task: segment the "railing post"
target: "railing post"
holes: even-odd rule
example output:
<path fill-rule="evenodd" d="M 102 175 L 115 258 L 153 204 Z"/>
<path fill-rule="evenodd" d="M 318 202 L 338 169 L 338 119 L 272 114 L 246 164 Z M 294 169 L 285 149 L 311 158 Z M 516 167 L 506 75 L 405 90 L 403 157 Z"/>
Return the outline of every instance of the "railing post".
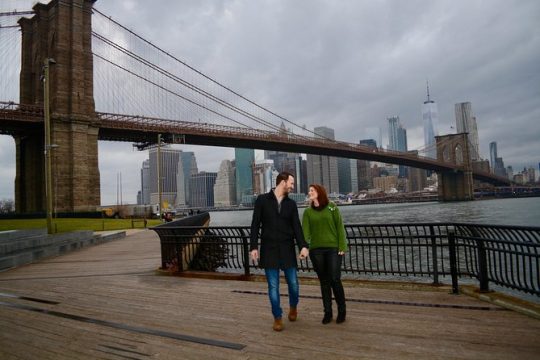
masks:
<path fill-rule="evenodd" d="M 457 265 L 457 258 L 455 240 L 455 235 L 454 230 L 448 230 L 448 241 L 449 249 L 450 265 L 452 284 L 452 294 L 459 294 L 458 284 Z"/>
<path fill-rule="evenodd" d="M 436 238 L 435 236 L 434 229 L 433 225 L 430 225 L 429 229 L 430 229 L 431 240 L 432 250 L 432 256 L 433 278 L 433 284 L 435 285 L 439 285 L 438 263 L 437 254 Z"/>
<path fill-rule="evenodd" d="M 480 292 L 489 292 L 489 282 L 487 264 L 487 259 L 484 240 L 483 240 L 475 229 L 471 227 L 470 229 L 472 234 L 475 238 L 477 246 L 478 271 L 478 278 L 480 285 Z"/>
<path fill-rule="evenodd" d="M 477 239 L 478 255 L 478 260 L 479 272 L 478 276 L 480 284 L 480 292 L 489 292 L 489 284 L 487 264 L 487 259 L 484 240 L 482 239 Z"/>
<path fill-rule="evenodd" d="M 248 237 L 245 232 L 244 229 L 240 229 L 241 234 L 242 238 L 243 252 L 244 272 L 245 276 L 250 276 L 250 268 L 249 263 L 250 259 L 249 250 L 249 246 Z"/>

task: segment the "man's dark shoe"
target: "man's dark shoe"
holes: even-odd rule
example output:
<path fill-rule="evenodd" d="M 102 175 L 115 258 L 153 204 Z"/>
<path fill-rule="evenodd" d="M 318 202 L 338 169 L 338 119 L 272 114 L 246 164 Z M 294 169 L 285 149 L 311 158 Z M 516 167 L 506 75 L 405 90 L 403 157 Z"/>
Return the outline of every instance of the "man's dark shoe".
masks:
<path fill-rule="evenodd" d="M 343 323 L 346 319 L 346 312 L 344 311 L 342 312 L 338 312 L 338 315 L 336 319 L 336 323 Z"/>
<path fill-rule="evenodd" d="M 327 324 L 331 322 L 332 320 L 332 313 L 329 313 L 325 312 L 322 322 L 322 324 Z"/>
<path fill-rule="evenodd" d="M 298 313 L 297 312 L 297 308 L 295 307 L 291 307 L 289 311 L 288 317 L 289 321 L 293 322 L 297 320 Z"/>
<path fill-rule="evenodd" d="M 280 318 L 275 318 L 274 321 L 273 326 L 273 330 L 276 331 L 281 331 L 283 330 L 283 326 L 282 319 Z"/>

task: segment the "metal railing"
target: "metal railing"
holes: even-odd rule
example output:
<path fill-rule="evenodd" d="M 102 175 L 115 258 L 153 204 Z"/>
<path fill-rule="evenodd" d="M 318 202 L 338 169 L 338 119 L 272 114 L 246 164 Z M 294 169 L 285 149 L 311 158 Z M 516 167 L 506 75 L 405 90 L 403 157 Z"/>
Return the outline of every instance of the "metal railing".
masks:
<path fill-rule="evenodd" d="M 443 277 L 451 279 L 454 293 L 458 290 L 458 278 L 468 278 L 479 281 L 480 291 L 489 291 L 489 284 L 494 284 L 534 295 L 540 296 L 540 227 L 501 226 L 458 223 L 405 223 L 401 224 L 345 224 L 349 246 L 343 261 L 342 270 L 344 274 L 361 274 L 394 278 L 428 278 L 438 285 Z M 198 270 L 243 272 L 246 276 L 259 268 L 249 259 L 250 226 L 194 226 L 177 224 L 157 230 L 161 240 L 162 254 L 162 268 L 177 272 L 187 268 Z M 300 272 L 314 271 L 311 262 L 307 259 L 298 262 Z M 176 264 L 185 264 L 182 268 Z"/>

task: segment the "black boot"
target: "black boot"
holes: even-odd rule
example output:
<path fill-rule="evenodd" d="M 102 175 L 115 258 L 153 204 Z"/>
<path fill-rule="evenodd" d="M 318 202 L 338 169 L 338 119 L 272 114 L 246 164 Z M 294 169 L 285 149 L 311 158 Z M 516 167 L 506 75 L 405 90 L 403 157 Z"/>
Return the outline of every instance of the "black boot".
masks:
<path fill-rule="evenodd" d="M 336 322 L 337 324 L 342 323 L 345 321 L 346 317 L 346 311 L 344 310 L 338 312 L 338 317 L 337 315 Z"/>
<path fill-rule="evenodd" d="M 331 312 L 325 312 L 324 315 L 322 322 L 322 324 L 327 324 L 331 322 L 333 316 Z"/>

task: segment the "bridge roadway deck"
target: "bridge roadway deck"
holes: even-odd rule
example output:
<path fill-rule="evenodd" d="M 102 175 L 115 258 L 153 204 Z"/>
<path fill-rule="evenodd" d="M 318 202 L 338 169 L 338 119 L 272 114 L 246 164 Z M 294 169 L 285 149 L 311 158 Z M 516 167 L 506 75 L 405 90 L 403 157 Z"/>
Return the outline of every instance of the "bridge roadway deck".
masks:
<path fill-rule="evenodd" d="M 299 309 L 299 320 L 293 324 L 285 320 L 285 329 L 282 333 L 273 332 L 265 283 L 260 281 L 215 280 L 157 275 L 155 271 L 160 262 L 159 240 L 153 231 L 145 230 L 115 241 L 0 273 L 0 359 L 332 359 L 540 359 L 540 321 L 463 295 L 450 295 L 447 288 L 436 290 L 395 289 L 347 284 L 348 318 L 344 324 L 321 325 L 321 302 L 317 285 L 309 282 L 301 285 L 302 300 Z"/>

